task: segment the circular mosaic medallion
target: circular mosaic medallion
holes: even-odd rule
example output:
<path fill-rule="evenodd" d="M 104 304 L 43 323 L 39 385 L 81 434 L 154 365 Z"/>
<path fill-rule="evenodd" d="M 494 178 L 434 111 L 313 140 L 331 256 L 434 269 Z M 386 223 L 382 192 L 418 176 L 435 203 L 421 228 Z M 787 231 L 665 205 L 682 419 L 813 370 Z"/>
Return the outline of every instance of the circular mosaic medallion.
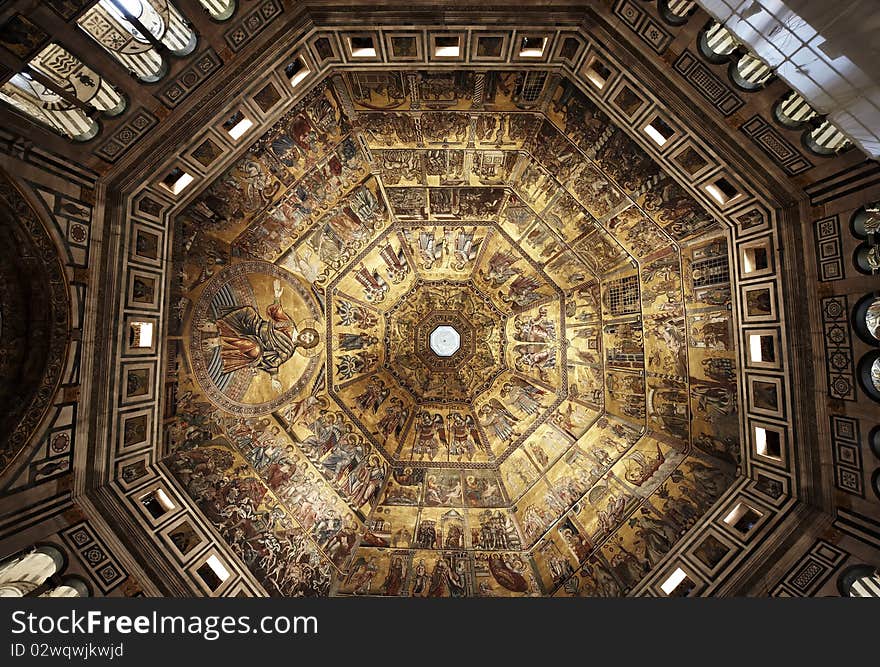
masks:
<path fill-rule="evenodd" d="M 242 415 L 254 415 L 267 413 L 286 403 L 309 383 L 318 366 L 321 346 L 322 316 L 308 288 L 290 273 L 273 264 L 259 261 L 250 261 L 233 265 L 222 271 L 210 281 L 195 306 L 191 325 L 189 350 L 195 376 L 210 400 L 223 409 Z"/>

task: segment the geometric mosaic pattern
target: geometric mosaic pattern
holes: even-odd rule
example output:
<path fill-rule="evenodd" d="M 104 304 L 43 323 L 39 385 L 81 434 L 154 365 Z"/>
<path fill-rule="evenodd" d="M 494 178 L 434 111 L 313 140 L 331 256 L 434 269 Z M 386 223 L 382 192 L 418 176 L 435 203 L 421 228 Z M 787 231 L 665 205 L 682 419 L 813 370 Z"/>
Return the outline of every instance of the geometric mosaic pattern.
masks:
<path fill-rule="evenodd" d="M 845 492 L 864 497 L 862 463 L 859 440 L 859 423 L 858 419 L 835 415 L 831 415 L 831 434 L 835 466 L 835 486 Z"/>
<path fill-rule="evenodd" d="M 87 521 L 82 521 L 62 531 L 62 537 L 72 551 L 76 553 L 84 565 L 92 576 L 92 580 L 99 586 L 105 595 L 118 586 L 127 578 L 127 574 L 107 548 L 100 540 Z"/>
<path fill-rule="evenodd" d="M 849 554 L 820 538 L 812 547 L 789 571 L 771 595 L 775 597 L 810 597 L 815 594 L 828 579 L 836 572 L 846 559 Z"/>
<path fill-rule="evenodd" d="M 672 34 L 667 31 L 655 20 L 638 7 L 637 3 L 630 0 L 622 0 L 614 6 L 614 13 L 622 19 L 624 23 L 658 54 L 663 53 L 672 41 Z"/>
<path fill-rule="evenodd" d="M 785 171 L 791 175 L 801 174 L 814 166 L 801 155 L 799 151 L 787 141 L 768 122 L 757 114 L 741 126 L 741 130 L 754 141 L 756 145 L 760 148 L 770 157 Z"/>
<path fill-rule="evenodd" d="M 852 401 L 856 399 L 852 344 L 848 316 L 848 301 L 846 296 L 834 296 L 823 299 L 821 303 L 827 376 L 829 395 L 835 398 Z"/>
<path fill-rule="evenodd" d="M 819 270 L 819 281 L 825 282 L 844 279 L 845 273 L 842 251 L 842 242 L 839 218 L 836 214 L 816 221 L 814 224 L 817 262 Z"/>
<path fill-rule="evenodd" d="M 690 51 L 685 50 L 675 62 L 674 67 L 700 94 L 710 102 L 725 116 L 730 116 L 744 105 L 744 101 L 728 86 L 722 81 L 703 63 Z"/>

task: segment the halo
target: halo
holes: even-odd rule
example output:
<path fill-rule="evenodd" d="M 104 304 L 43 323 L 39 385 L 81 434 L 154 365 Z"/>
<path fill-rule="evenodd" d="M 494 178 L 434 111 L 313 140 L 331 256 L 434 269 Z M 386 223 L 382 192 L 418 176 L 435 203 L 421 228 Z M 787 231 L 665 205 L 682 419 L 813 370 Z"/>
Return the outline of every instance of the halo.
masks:
<path fill-rule="evenodd" d="M 322 331 L 322 326 L 320 322 L 312 318 L 304 319 L 297 323 L 297 330 L 300 331 L 307 328 L 311 328 L 318 332 L 319 339 Z M 317 356 L 322 353 L 323 349 L 319 340 L 319 343 L 310 348 L 304 348 L 300 346 L 297 346 L 297 353 L 305 357 L 309 358 Z"/>

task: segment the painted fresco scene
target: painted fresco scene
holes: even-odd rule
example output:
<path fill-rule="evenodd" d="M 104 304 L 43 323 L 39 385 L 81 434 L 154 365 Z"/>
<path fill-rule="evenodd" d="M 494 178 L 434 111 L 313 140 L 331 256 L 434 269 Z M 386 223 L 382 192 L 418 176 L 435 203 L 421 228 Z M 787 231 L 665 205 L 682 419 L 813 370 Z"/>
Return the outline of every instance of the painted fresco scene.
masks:
<path fill-rule="evenodd" d="M 164 436 L 171 455 L 163 463 L 269 594 L 279 596 L 525 597 L 627 595 L 730 486 L 740 462 L 740 402 L 728 232 L 575 85 L 564 78 L 515 72 L 346 72 L 314 88 L 190 202 L 175 220 L 170 342 L 176 379 L 166 398 L 172 420 Z"/>

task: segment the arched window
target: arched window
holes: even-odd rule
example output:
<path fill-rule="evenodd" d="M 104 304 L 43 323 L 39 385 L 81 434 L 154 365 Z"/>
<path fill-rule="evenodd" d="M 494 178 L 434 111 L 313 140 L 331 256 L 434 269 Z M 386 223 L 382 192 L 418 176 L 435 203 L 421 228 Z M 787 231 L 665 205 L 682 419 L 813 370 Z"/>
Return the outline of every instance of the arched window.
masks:
<path fill-rule="evenodd" d="M 28 72 L 22 72 L 15 75 L 0 88 L 0 98 L 10 106 L 63 135 L 77 141 L 86 141 L 94 137 L 99 132 L 99 125 L 85 110 L 73 104 Z"/>
<path fill-rule="evenodd" d="M 199 0 L 200 4 L 204 7 L 205 11 L 216 21 L 224 21 L 228 19 L 235 13 L 236 7 L 236 0 Z"/>
<path fill-rule="evenodd" d="M 844 570 L 838 578 L 838 590 L 843 597 L 880 597 L 880 569 L 867 565 L 854 565 Z"/>
<path fill-rule="evenodd" d="M 39 594 L 40 588 L 52 577 L 63 570 L 66 565 L 66 559 L 63 553 L 55 547 L 50 545 L 43 545 L 28 551 L 20 553 L 0 563 L 0 597 L 22 597 Z"/>
<path fill-rule="evenodd" d="M 159 80 L 167 70 L 166 54 L 181 56 L 187 55 L 195 49 L 197 37 L 184 18 L 175 7 L 166 0 L 101 0 L 78 20 L 78 25 L 141 81 L 152 82 Z"/>
<path fill-rule="evenodd" d="M 716 63 L 725 62 L 737 48 L 739 44 L 732 32 L 716 21 L 712 21 L 702 32 L 698 43 L 701 53 L 709 60 Z"/>
<path fill-rule="evenodd" d="M 81 101 L 109 116 L 120 115 L 126 109 L 126 101 L 122 95 L 96 72 L 84 64 L 60 45 L 53 43 L 47 46 L 31 60 L 30 66 L 44 74 L 51 79 L 59 86 L 74 95 Z"/>
<path fill-rule="evenodd" d="M 873 235 L 880 238 L 880 201 L 867 204 L 856 210 L 851 219 L 851 230 L 854 236 L 863 240 L 867 240 Z"/>
<path fill-rule="evenodd" d="M 70 576 L 64 578 L 59 585 L 43 593 L 40 597 L 90 597 L 90 590 L 85 581 L 78 577 L 74 576 Z"/>
<path fill-rule="evenodd" d="M 682 25 L 686 23 L 695 10 L 697 3 L 692 0 L 658 0 L 658 9 L 661 16 L 664 20 L 672 25 Z"/>
<path fill-rule="evenodd" d="M 859 337 L 867 343 L 872 345 L 876 345 L 880 344 L 880 293 L 872 293 L 861 298 L 854 307 L 852 319 L 853 323 L 853 327 Z"/>
<path fill-rule="evenodd" d="M 880 296 L 872 300 L 868 306 L 865 313 L 864 318 L 865 325 L 868 332 L 874 339 L 875 341 L 880 342 Z"/>
<path fill-rule="evenodd" d="M 773 74 L 771 67 L 761 59 L 754 55 L 748 52 L 744 54 L 730 66 L 729 73 L 731 80 L 740 88 L 747 91 L 754 91 L 763 88 L 769 81 Z"/>
<path fill-rule="evenodd" d="M 793 129 L 799 129 L 803 127 L 813 118 L 817 116 L 817 112 L 812 107 L 799 93 L 792 91 L 776 104 L 773 111 L 777 121 L 786 127 Z"/>
<path fill-rule="evenodd" d="M 873 350 L 863 355 L 859 361 L 858 366 L 858 378 L 860 383 L 866 394 L 874 400 L 880 402 L 880 350 Z"/>
<path fill-rule="evenodd" d="M 68 563 L 66 556 L 59 548 L 50 544 L 43 544 L 18 553 L 4 560 L 0 560 L 0 597 L 87 597 L 91 595 L 90 586 L 78 576 L 69 576 L 61 577 Z"/>
<path fill-rule="evenodd" d="M 870 448 L 874 455 L 880 458 L 880 426 L 875 426 L 870 432 L 868 436 L 868 443 Z"/>
<path fill-rule="evenodd" d="M 814 153 L 820 155 L 833 155 L 843 151 L 852 146 L 851 141 L 832 123 L 826 119 L 818 122 L 815 128 L 805 133 L 803 141 L 805 146 Z"/>
<path fill-rule="evenodd" d="M 871 275 L 880 272 L 880 244 L 866 241 L 859 244 L 854 251 L 854 263 L 857 270 L 866 275 Z"/>

